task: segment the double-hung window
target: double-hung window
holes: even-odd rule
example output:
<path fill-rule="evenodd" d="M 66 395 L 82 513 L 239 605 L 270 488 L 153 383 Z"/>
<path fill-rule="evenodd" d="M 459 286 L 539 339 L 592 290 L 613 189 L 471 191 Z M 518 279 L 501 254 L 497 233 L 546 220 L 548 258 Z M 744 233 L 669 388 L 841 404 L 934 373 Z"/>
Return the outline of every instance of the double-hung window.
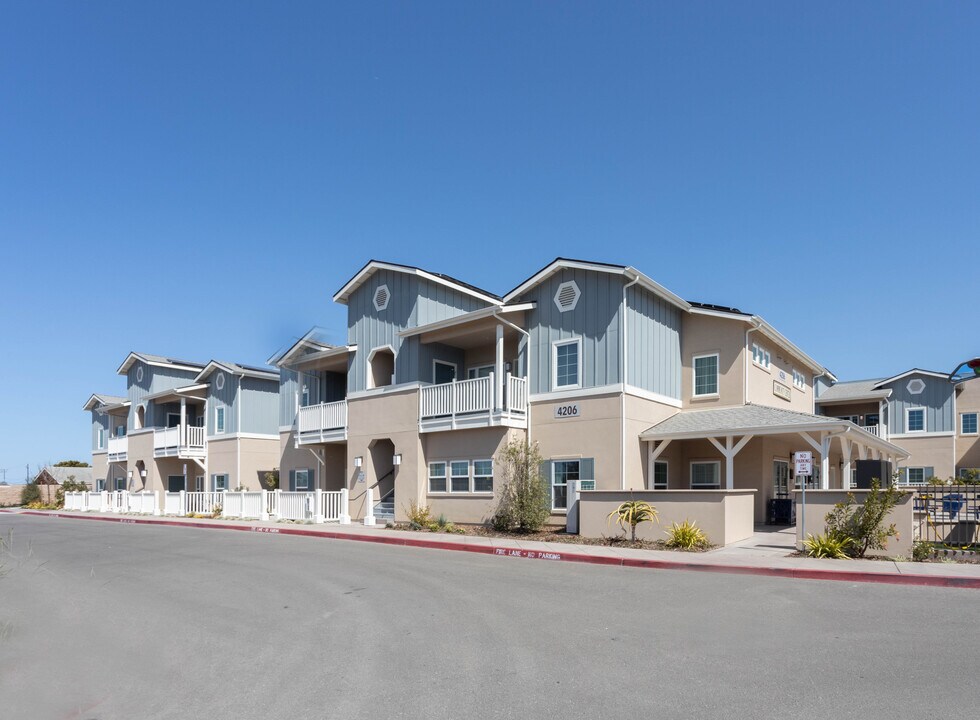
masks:
<path fill-rule="evenodd" d="M 447 491 L 447 466 L 445 462 L 433 462 L 429 464 L 429 493 L 443 493 Z"/>
<path fill-rule="evenodd" d="M 304 491 L 309 489 L 311 484 L 311 469 L 296 469 L 294 472 L 294 489 L 297 491 Z"/>
<path fill-rule="evenodd" d="M 228 474 L 212 474 L 213 485 L 213 489 L 215 492 L 222 491 L 226 491 L 228 488 Z"/>
<path fill-rule="evenodd" d="M 492 460 L 473 460 L 473 492 L 478 493 L 493 493 L 493 465 Z"/>
<path fill-rule="evenodd" d="M 769 352 L 757 344 L 752 344 L 753 357 L 753 361 L 758 365 L 766 369 L 770 369 L 771 357 Z"/>
<path fill-rule="evenodd" d="M 553 461 L 552 468 L 552 510 L 562 510 L 567 509 L 567 488 L 568 482 L 580 480 L 580 460 L 568 460 L 562 461 Z"/>
<path fill-rule="evenodd" d="M 720 461 L 696 461 L 691 463 L 691 489 L 716 489 L 720 487 Z"/>
<path fill-rule="evenodd" d="M 553 345 L 553 389 L 568 389 L 581 387 L 581 338 L 576 338 L 570 340 L 556 341 Z"/>
<path fill-rule="evenodd" d="M 806 384 L 805 378 L 804 374 L 794 369 L 793 372 L 793 384 L 796 388 L 801 390 L 805 390 Z"/>
<path fill-rule="evenodd" d="M 450 461 L 450 491 L 456 493 L 464 493 L 470 491 L 469 473 L 469 462 L 464 460 L 462 461 Z"/>
<path fill-rule="evenodd" d="M 215 407 L 215 433 L 220 434 L 225 432 L 225 407 Z"/>
<path fill-rule="evenodd" d="M 693 358 L 694 375 L 694 397 L 718 395 L 718 381 L 719 359 L 718 354 L 707 355 L 697 356 Z"/>
<path fill-rule="evenodd" d="M 961 416 L 961 435 L 978 435 L 978 412 L 962 413 Z"/>
<path fill-rule="evenodd" d="M 925 419 L 925 409 L 920 407 L 918 408 L 906 408 L 906 432 L 910 433 L 917 432 L 925 432 L 926 428 Z"/>

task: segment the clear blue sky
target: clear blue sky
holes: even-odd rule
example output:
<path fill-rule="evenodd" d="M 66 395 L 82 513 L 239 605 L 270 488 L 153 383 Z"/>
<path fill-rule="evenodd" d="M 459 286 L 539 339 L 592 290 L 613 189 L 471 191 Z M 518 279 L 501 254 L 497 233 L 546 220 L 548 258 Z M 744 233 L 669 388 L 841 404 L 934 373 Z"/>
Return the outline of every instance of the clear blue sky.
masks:
<path fill-rule="evenodd" d="M 5 4 L 0 22 L 0 381 L 6 411 L 0 423 L 0 466 L 19 481 L 26 465 L 90 455 L 89 420 L 80 408 L 91 392 L 123 393 L 125 383 L 113 372 L 131 349 L 205 361 L 213 357 L 257 364 L 315 323 L 344 340 L 345 308 L 331 304 L 330 295 L 370 257 L 425 266 L 501 293 L 557 255 L 632 264 L 686 298 L 736 306 L 762 315 L 843 378 L 885 375 L 915 366 L 946 370 L 980 348 L 976 298 L 980 232 L 980 6 L 975 3 L 448 3 L 24 2 Z"/>

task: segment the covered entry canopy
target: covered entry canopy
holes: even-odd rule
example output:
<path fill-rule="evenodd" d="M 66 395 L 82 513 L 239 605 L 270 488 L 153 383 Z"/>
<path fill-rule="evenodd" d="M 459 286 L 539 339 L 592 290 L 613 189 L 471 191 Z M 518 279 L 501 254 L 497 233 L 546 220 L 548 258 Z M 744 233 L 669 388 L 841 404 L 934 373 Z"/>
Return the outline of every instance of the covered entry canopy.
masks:
<path fill-rule="evenodd" d="M 820 481 L 823 488 L 829 488 L 829 466 L 831 446 L 834 439 L 839 440 L 845 478 L 850 478 L 851 462 L 857 459 L 883 459 L 891 461 L 894 465 L 910 456 L 903 449 L 868 432 L 850 421 L 758 405 L 747 405 L 717 409 L 682 411 L 643 432 L 639 438 L 651 444 L 650 460 L 655 461 L 674 440 L 708 440 L 726 460 L 726 488 L 734 488 L 734 457 L 756 436 L 789 435 L 799 436 L 818 455 L 821 464 Z"/>

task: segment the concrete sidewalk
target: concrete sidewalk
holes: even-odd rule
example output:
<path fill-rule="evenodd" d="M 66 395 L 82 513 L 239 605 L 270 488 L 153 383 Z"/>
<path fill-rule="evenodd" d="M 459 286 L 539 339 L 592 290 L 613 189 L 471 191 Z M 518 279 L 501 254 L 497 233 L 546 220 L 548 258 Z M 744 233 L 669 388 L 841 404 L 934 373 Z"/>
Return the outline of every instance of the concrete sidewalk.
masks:
<path fill-rule="evenodd" d="M 836 560 L 808 558 L 791 555 L 795 530 L 761 531 L 752 539 L 703 553 L 633 549 L 568 543 L 405 531 L 360 525 L 308 524 L 226 519 L 208 519 L 52 511 L 6 510 L 2 511 L 55 518 L 229 530 L 359 541 L 435 549 L 462 551 L 521 558 L 662 569 L 701 571 L 857 582 L 954 587 L 980 589 L 980 565 L 900 562 L 877 560 Z"/>

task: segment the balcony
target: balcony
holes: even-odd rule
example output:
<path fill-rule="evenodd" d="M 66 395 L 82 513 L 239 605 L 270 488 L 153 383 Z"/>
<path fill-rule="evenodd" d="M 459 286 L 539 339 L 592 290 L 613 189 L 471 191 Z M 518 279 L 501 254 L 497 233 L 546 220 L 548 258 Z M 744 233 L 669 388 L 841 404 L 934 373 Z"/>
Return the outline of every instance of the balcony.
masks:
<path fill-rule="evenodd" d="M 427 432 L 498 426 L 526 428 L 528 400 L 527 379 L 507 374 L 500 390 L 502 397 L 498 399 L 494 375 L 490 372 L 488 376 L 474 379 L 424 386 L 420 389 L 419 402 L 419 432 Z"/>
<path fill-rule="evenodd" d="M 882 439 L 887 439 L 886 434 L 880 424 L 875 424 L 873 425 L 860 425 L 861 429 L 866 431 L 873 435 Z"/>
<path fill-rule="evenodd" d="M 348 410 L 346 400 L 307 406 L 299 408 L 297 441 L 299 445 L 345 441 L 347 437 L 347 426 Z"/>
<path fill-rule="evenodd" d="M 108 438 L 107 457 L 108 462 L 126 462 L 128 455 L 128 436 L 120 436 L 118 437 L 112 437 Z"/>
<path fill-rule="evenodd" d="M 154 457 L 204 458 L 206 454 L 205 428 L 193 426 L 178 426 L 169 428 L 156 428 L 153 433 Z"/>

